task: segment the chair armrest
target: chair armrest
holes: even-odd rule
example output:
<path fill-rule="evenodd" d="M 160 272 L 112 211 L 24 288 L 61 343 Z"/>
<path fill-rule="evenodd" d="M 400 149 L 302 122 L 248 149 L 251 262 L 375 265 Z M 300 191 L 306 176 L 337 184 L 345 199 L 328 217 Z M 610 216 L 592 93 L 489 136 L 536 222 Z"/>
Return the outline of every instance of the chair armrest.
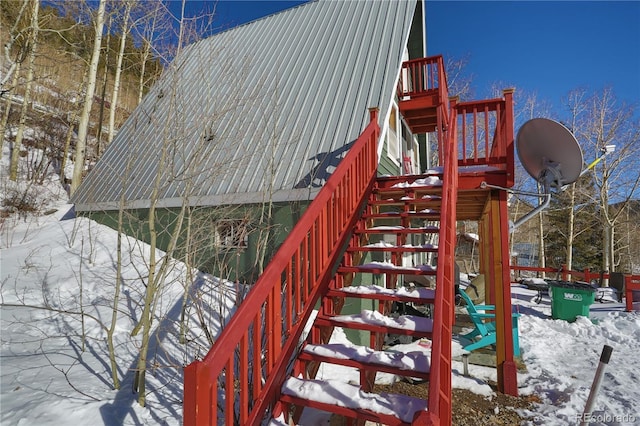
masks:
<path fill-rule="evenodd" d="M 470 318 L 495 318 L 496 316 L 495 314 L 491 313 L 469 313 Z M 512 318 L 518 318 L 522 315 L 518 313 L 513 313 L 511 314 Z"/>
<path fill-rule="evenodd" d="M 477 310 L 486 310 L 484 311 L 491 310 L 495 310 L 495 305 L 474 305 Z"/>
<path fill-rule="evenodd" d="M 468 315 L 473 319 L 473 318 L 486 319 L 495 319 L 495 314 L 477 313 L 473 313 Z"/>

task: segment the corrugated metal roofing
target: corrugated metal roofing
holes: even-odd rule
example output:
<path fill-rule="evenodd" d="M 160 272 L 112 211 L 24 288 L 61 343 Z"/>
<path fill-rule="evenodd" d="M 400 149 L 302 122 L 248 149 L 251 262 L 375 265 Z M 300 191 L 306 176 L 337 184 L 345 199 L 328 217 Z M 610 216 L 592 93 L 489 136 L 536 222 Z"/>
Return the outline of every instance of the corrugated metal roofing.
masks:
<path fill-rule="evenodd" d="M 170 67 L 121 128 L 113 142 L 73 196 L 78 211 L 116 209 L 122 199 L 129 208 L 147 207 L 156 189 L 159 205 L 178 206 L 187 195 L 191 205 L 210 205 L 308 199 L 312 198 L 369 121 L 368 107 L 381 107 L 381 123 L 391 102 L 417 0 L 340 1 L 317 0 L 227 31 L 190 45 Z"/>

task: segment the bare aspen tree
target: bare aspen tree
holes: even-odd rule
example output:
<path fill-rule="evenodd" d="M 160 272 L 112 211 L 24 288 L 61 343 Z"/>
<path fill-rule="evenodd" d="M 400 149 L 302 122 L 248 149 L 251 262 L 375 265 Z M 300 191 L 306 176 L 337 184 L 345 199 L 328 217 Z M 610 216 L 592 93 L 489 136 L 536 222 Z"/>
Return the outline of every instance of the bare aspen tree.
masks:
<path fill-rule="evenodd" d="M 96 16 L 93 23 L 95 32 L 95 37 L 92 56 L 90 62 L 83 108 L 79 118 L 78 136 L 76 144 L 75 155 L 75 161 L 70 191 L 73 194 L 81 182 L 85 166 L 85 160 L 90 113 L 93 102 L 93 98 L 96 84 L 96 80 L 101 48 L 105 12 L 107 0 L 100 0 Z"/>
<path fill-rule="evenodd" d="M 166 9 L 162 2 L 140 2 L 136 11 L 142 16 L 136 17 L 131 27 L 132 32 L 136 34 L 142 45 L 139 51 L 139 62 L 140 66 L 137 95 L 139 104 L 141 103 L 148 83 L 147 70 L 148 63 L 153 57 L 154 51 L 158 52 L 159 48 L 154 48 L 154 41 L 167 32 Z"/>
<path fill-rule="evenodd" d="M 135 157 L 136 156 L 130 155 L 127 161 L 126 173 L 121 178 L 121 192 L 119 202 L 117 225 L 116 258 L 115 285 L 112 309 L 111 321 L 106 333 L 107 335 L 107 342 L 112 379 L 113 384 L 115 389 L 120 389 L 120 381 L 118 375 L 118 368 L 115 350 L 114 337 L 116 331 L 119 309 L 120 297 L 122 289 L 123 251 L 124 221 L 126 206 L 126 186 Z"/>
<path fill-rule="evenodd" d="M 68 122 L 68 126 L 62 153 L 62 158 L 60 168 L 60 178 L 61 182 L 66 182 L 67 177 L 66 174 L 66 167 L 74 131 L 74 125 L 77 120 L 79 116 L 79 112 L 77 109 L 73 109 L 70 113 L 70 116 Z M 85 72 L 81 83 L 78 88 L 84 87 L 85 81 L 86 81 L 87 73 Z"/>
<path fill-rule="evenodd" d="M 12 107 L 12 101 L 8 96 L 5 100 L 5 108 L 2 115 L 0 123 L 0 158 L 2 157 L 3 153 L 4 136 L 7 125 Z M 16 87 L 18 83 L 18 79 L 20 70 L 20 63 L 17 63 L 14 69 L 13 81 L 12 82 L 12 87 Z"/>
<path fill-rule="evenodd" d="M 591 176 L 597 189 L 596 200 L 602 227 L 602 268 L 606 271 L 616 271 L 618 264 L 616 248 L 616 229 L 626 207 L 637 195 L 640 184 L 640 163 L 639 159 L 640 149 L 640 134 L 637 119 L 634 119 L 634 107 L 618 101 L 612 89 L 607 87 L 587 100 L 587 112 L 581 136 L 584 140 L 590 161 L 600 157 L 607 146 L 615 145 L 615 152 L 604 157 L 591 171 Z M 614 210 L 610 207 L 615 202 L 619 208 Z"/>
<path fill-rule="evenodd" d="M 106 101 L 106 96 L 109 73 L 108 70 L 110 65 L 109 61 L 111 52 L 110 48 L 111 44 L 111 37 L 113 20 L 115 19 L 113 14 L 109 12 L 107 23 L 108 21 L 106 33 L 107 35 L 105 46 L 104 63 L 100 95 L 99 98 L 99 109 L 97 127 L 95 138 L 95 147 L 94 154 L 97 159 L 102 155 L 102 139 L 104 119 L 104 113 Z"/>
<path fill-rule="evenodd" d="M 259 243 L 261 247 L 257 261 L 258 267 L 258 273 L 262 274 L 265 266 L 267 246 L 270 239 L 271 231 L 271 223 L 273 212 L 273 205 L 272 198 L 273 198 L 275 174 L 277 143 L 280 137 L 279 130 L 277 127 L 277 119 L 278 115 L 274 114 L 271 118 L 275 121 L 271 125 L 271 135 L 269 139 L 269 145 L 265 151 L 268 155 L 268 174 L 269 178 L 266 190 L 264 193 L 266 198 L 262 204 L 260 219 L 260 232 Z M 275 99 L 273 111 L 280 111 L 278 104 L 278 95 L 277 76 L 276 81 Z"/>
<path fill-rule="evenodd" d="M 446 59 L 445 67 L 446 71 L 448 90 L 449 95 L 459 97 L 461 101 L 469 100 L 473 95 L 472 85 L 473 81 L 472 75 L 467 72 L 467 67 L 469 63 L 469 54 L 460 58 L 450 57 Z"/>
<path fill-rule="evenodd" d="M 0 159 L 2 156 L 5 131 L 11 109 L 12 98 L 4 95 L 14 90 L 18 84 L 21 65 L 28 55 L 29 51 L 28 35 L 24 34 L 28 32 L 29 27 L 24 28 L 20 28 L 23 23 L 28 1 L 23 1 L 17 17 L 9 33 L 9 41 L 5 43 L 3 52 L 5 63 L 9 64 L 9 68 L 0 80 L 0 96 L 4 97 L 5 109 L 2 116 L 0 124 Z M 7 84 L 11 78 L 11 85 Z"/>
<path fill-rule="evenodd" d="M 540 102 L 536 93 L 528 93 L 521 91 L 516 91 L 517 96 L 516 103 L 524 105 L 517 109 L 515 115 L 516 122 L 520 125 L 527 121 L 537 117 L 545 116 L 549 114 L 548 107 L 544 102 Z M 537 216 L 537 237 L 538 253 L 538 266 L 542 268 L 546 268 L 545 233 L 545 226 L 544 213 L 542 210 Z M 515 175 L 524 177 L 524 181 L 518 179 L 516 183 L 516 187 L 521 190 L 527 190 L 527 187 L 533 183 L 533 181 L 518 163 L 520 172 Z M 535 189 L 539 194 L 541 191 L 540 184 L 536 183 Z M 538 197 L 535 201 L 536 206 L 542 200 Z M 543 271 L 542 275 L 543 279 L 545 275 Z"/>
<path fill-rule="evenodd" d="M 566 256 L 565 263 L 568 269 L 572 271 L 573 265 L 573 251 L 574 241 L 577 234 L 586 231 L 575 228 L 577 210 L 576 212 L 577 185 L 574 181 L 566 190 L 568 198 L 567 220 L 566 249 Z M 585 90 L 575 90 L 569 93 L 567 100 L 567 104 L 570 114 L 568 121 L 569 130 L 575 133 L 579 125 L 579 121 L 585 109 L 584 100 L 585 94 Z"/>
<path fill-rule="evenodd" d="M 116 67 L 113 90 L 111 98 L 111 105 L 109 117 L 108 137 L 107 144 L 111 143 L 113 139 L 115 131 L 115 117 L 118 104 L 122 70 L 122 66 L 125 50 L 127 34 L 128 34 L 130 14 L 133 4 L 132 0 L 125 0 L 124 3 L 125 7 L 121 27 L 121 39 L 116 63 Z"/>
<path fill-rule="evenodd" d="M 22 19 L 25 14 L 26 9 L 29 3 L 28 1 L 23 1 L 19 12 L 14 24 L 9 32 L 9 41 L 3 45 L 3 52 L 5 63 L 10 65 L 8 70 L 0 80 L 0 96 L 11 90 L 15 85 L 9 87 L 5 86 L 11 77 L 19 73 L 18 67 L 26 58 L 29 51 L 28 44 L 24 42 L 27 38 L 24 33 L 26 29 L 21 29 Z"/>
<path fill-rule="evenodd" d="M 158 264 L 157 253 L 157 246 L 158 231 L 156 227 L 156 212 L 161 188 L 164 184 L 163 179 L 165 175 L 159 169 L 154 179 L 147 218 L 148 224 L 150 252 L 148 266 L 148 276 L 141 319 L 131 332 L 132 337 L 136 335 L 142 330 L 142 338 L 134 381 L 134 391 L 138 391 L 138 403 L 143 407 L 146 402 L 146 380 L 147 360 L 153 324 L 153 313 L 154 302 L 158 295 L 162 283 L 163 274 Z M 168 163 L 171 152 L 170 147 L 174 142 L 175 132 L 169 123 L 164 123 L 161 136 L 162 143 L 160 156 L 158 162 L 159 168 Z M 186 1 L 183 0 L 182 5 L 177 48 L 177 57 L 181 52 L 184 40 L 184 26 Z M 175 233 L 171 240 L 172 244 L 179 234 L 182 226 L 176 226 Z M 173 83 L 170 99 L 176 100 L 175 85 Z M 184 209 L 180 209 L 179 222 L 184 218 Z M 169 107 L 179 114 L 173 101 Z M 172 247 L 169 248 L 168 253 L 172 252 Z M 167 264 L 165 259 L 163 266 Z"/>
<path fill-rule="evenodd" d="M 34 74 L 35 63 L 38 33 L 38 17 L 40 0 L 33 0 L 31 11 L 31 19 L 29 41 L 29 60 L 27 70 L 27 79 L 24 92 L 22 105 L 17 132 L 13 145 L 13 149 L 11 154 L 10 171 L 9 176 L 10 180 L 17 181 L 19 156 L 23 138 L 29 106 Z"/>

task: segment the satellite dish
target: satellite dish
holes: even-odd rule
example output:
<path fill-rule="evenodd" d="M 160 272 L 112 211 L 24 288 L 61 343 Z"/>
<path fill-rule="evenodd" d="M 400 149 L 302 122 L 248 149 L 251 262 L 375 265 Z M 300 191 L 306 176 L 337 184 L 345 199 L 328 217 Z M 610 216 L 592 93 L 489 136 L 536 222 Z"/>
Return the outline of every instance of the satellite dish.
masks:
<path fill-rule="evenodd" d="M 581 149 L 573 134 L 563 125 L 555 121 L 544 118 L 537 118 L 528 121 L 519 129 L 516 140 L 517 151 L 521 163 L 527 172 L 537 181 L 543 185 L 546 192 L 552 187 L 559 191 L 565 185 L 575 182 L 581 174 L 583 163 L 583 157 Z"/>

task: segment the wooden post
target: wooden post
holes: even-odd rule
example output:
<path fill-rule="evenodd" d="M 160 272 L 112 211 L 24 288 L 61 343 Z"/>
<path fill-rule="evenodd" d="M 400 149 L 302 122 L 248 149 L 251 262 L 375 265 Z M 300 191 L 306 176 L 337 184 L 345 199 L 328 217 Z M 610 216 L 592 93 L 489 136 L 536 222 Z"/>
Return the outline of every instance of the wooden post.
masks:
<path fill-rule="evenodd" d="M 640 291 L 640 275 L 626 275 L 625 278 L 625 287 L 626 307 L 626 311 L 630 312 L 634 310 L 633 305 L 633 291 Z"/>
<path fill-rule="evenodd" d="M 494 304 L 495 300 L 494 294 L 493 281 L 491 275 L 491 267 L 490 252 L 488 244 L 491 240 L 489 229 L 490 229 L 489 222 L 489 211 L 485 210 L 483 214 L 482 219 L 479 223 L 479 232 L 481 244 L 479 246 L 479 264 L 480 274 L 484 275 L 485 297 L 485 304 Z"/>
<path fill-rule="evenodd" d="M 496 361 L 499 392 L 514 396 L 518 396 L 517 379 L 517 369 L 513 356 L 513 345 L 511 295 L 509 253 L 509 239 L 507 201 L 507 191 L 492 191 L 489 210 L 490 218 L 490 254 L 492 266 L 491 279 L 495 299 L 496 315 Z"/>
<path fill-rule="evenodd" d="M 504 123 L 504 130 L 503 134 L 505 139 L 503 142 L 505 144 L 506 152 L 505 152 L 507 158 L 512 160 L 507 162 L 507 186 L 509 187 L 513 186 L 515 179 L 515 162 L 513 161 L 514 155 L 514 114 L 513 99 L 515 88 L 512 88 L 503 90 L 503 96 L 505 100 Z"/>

